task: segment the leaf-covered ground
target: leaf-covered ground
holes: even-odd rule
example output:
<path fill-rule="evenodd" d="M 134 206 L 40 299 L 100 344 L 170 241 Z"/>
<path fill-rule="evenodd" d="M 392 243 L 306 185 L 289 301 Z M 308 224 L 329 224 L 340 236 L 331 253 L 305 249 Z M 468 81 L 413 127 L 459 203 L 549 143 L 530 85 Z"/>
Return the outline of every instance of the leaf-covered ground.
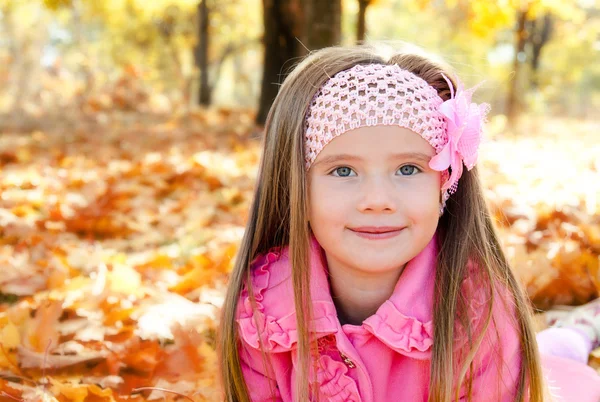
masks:
<path fill-rule="evenodd" d="M 247 216 L 260 152 L 252 114 L 244 111 L 211 110 L 153 119 L 136 114 L 106 114 L 102 120 L 17 132 L 7 128 L 0 135 L 0 400 L 55 401 L 131 401 L 183 399 L 174 391 L 196 401 L 219 401 L 214 346 L 217 312 Z M 594 136 L 600 127 L 597 123 L 526 120 L 519 136 L 503 135 L 500 118 L 490 124 L 490 134 L 482 149 L 482 179 L 508 255 L 536 307 L 546 310 L 556 304 L 580 304 L 598 296 L 600 241 L 600 146 Z"/>

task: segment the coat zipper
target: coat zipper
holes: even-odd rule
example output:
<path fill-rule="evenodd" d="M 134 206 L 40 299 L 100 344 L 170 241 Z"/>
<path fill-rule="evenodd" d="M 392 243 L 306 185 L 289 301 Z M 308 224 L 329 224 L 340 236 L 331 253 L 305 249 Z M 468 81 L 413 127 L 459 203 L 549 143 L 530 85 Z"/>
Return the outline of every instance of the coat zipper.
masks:
<path fill-rule="evenodd" d="M 356 366 L 352 361 L 351 359 L 350 359 L 344 354 L 340 351 L 339 352 L 340 356 L 346 365 L 350 368 L 355 368 Z"/>
<path fill-rule="evenodd" d="M 372 402 L 373 400 L 373 396 L 372 383 L 365 368 L 357 365 L 356 361 L 360 361 L 360 357 L 357 356 L 355 360 L 352 360 L 345 354 L 339 349 L 339 344 L 336 338 L 336 347 L 342 360 L 346 366 L 350 369 L 357 368 L 355 369 L 360 370 L 360 374 L 357 372 L 354 373 L 360 377 L 355 380 L 357 385 L 360 388 L 364 394 L 360 397 L 357 395 L 361 401 Z M 361 379 L 359 378 L 364 376 L 364 381 L 365 383 L 360 386 Z"/>

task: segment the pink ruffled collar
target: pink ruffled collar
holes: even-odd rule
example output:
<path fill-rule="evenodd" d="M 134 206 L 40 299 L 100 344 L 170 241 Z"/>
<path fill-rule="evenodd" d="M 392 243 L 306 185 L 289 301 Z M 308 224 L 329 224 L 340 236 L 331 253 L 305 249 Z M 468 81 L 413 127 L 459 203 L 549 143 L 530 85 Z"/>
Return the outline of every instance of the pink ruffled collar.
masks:
<path fill-rule="evenodd" d="M 437 249 L 436 235 L 424 249 L 409 262 L 397 283 L 391 297 L 381 305 L 375 314 L 369 317 L 359 326 L 344 325 L 344 331 L 364 331 L 372 334 L 396 352 L 419 359 L 430 358 L 433 341 L 433 295 Z M 259 331 L 265 351 L 278 352 L 288 351 L 295 348 L 297 340 L 296 322 L 290 264 L 288 258 L 288 247 L 271 249 L 268 253 L 259 256 L 252 262 L 253 284 L 257 306 L 256 310 L 252 310 L 247 290 L 243 290 L 238 304 L 237 319 L 242 337 L 246 343 L 255 348 L 259 348 Z M 314 332 L 319 338 L 342 330 L 330 292 L 324 253 L 314 236 L 311 240 L 310 256 L 311 272 L 311 299 L 313 303 L 313 316 Z"/>

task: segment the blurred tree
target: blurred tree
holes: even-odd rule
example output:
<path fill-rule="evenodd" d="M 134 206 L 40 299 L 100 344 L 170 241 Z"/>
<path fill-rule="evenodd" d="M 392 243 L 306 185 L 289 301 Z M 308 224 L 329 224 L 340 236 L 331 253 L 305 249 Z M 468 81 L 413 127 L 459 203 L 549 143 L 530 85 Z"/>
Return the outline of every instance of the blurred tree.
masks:
<path fill-rule="evenodd" d="M 304 17 L 303 37 L 301 39 L 307 49 L 305 50 L 317 50 L 329 46 L 339 44 L 341 39 L 341 17 L 342 11 L 341 0 L 331 0 L 327 1 L 317 0 L 303 0 L 303 5 L 305 10 Z"/>
<path fill-rule="evenodd" d="M 300 36 L 301 31 L 300 14 L 302 10 L 298 0 L 263 0 L 264 37 L 263 35 L 264 53 L 263 73 L 258 113 L 256 119 L 258 124 L 264 124 L 270 107 L 277 94 L 279 83 L 283 81 L 282 70 L 286 62 L 300 55 L 300 45 L 296 39 Z"/>
<path fill-rule="evenodd" d="M 27 98 L 36 97 L 39 93 L 39 83 L 30 78 L 40 73 L 41 67 L 39 60 L 43 48 L 48 35 L 47 28 L 49 17 L 41 13 L 35 12 L 39 5 L 28 3 L 21 4 L 13 1 L 2 1 L 0 5 L 0 16 L 2 39 L 0 43 L 4 44 L 8 51 L 3 61 L 7 65 L 0 67 L 0 75 L 4 76 L 0 89 L 3 94 L 10 93 L 12 99 L 7 108 L 15 117 L 25 108 Z"/>
<path fill-rule="evenodd" d="M 375 3 L 377 0 L 357 0 L 359 7 L 357 18 L 357 34 L 356 39 L 358 43 L 364 42 L 365 38 L 366 30 L 366 13 L 368 6 Z"/>
<path fill-rule="evenodd" d="M 579 17 L 567 6 L 560 7 L 560 1 L 548 1 L 544 4 L 539 4 L 544 2 L 531 0 L 522 4 L 520 9 L 516 9 L 516 38 L 515 53 L 513 61 L 513 69 L 515 77 L 510 83 L 507 96 L 506 112 L 508 124 L 514 126 L 521 111 L 525 109 L 523 103 L 523 98 L 518 95 L 527 87 L 519 89 L 519 76 L 523 87 L 529 84 L 532 89 L 537 89 L 539 81 L 538 73 L 539 61 L 543 47 L 548 43 L 551 35 L 554 15 L 567 14 L 572 18 Z M 528 62 L 529 68 L 529 77 L 522 77 L 526 73 L 522 67 Z"/>
<path fill-rule="evenodd" d="M 219 80 L 222 68 L 227 59 L 235 53 L 258 41 L 258 38 L 248 37 L 241 38 L 233 36 L 227 44 L 221 44 L 219 51 L 211 51 L 211 16 L 215 13 L 223 15 L 228 13 L 225 9 L 226 4 L 213 2 L 209 3 L 208 0 L 202 0 L 198 3 L 197 10 L 198 40 L 195 49 L 195 63 L 200 76 L 199 82 L 198 103 L 204 106 L 209 106 L 212 102 L 212 93 Z M 211 53 L 215 55 L 212 64 L 212 69 L 213 75 L 209 74 L 210 67 L 209 56 Z"/>
<path fill-rule="evenodd" d="M 48 8 L 53 10 L 57 10 L 61 7 L 70 7 L 72 4 L 72 0 L 43 0 L 44 5 Z"/>
<path fill-rule="evenodd" d="M 280 84 L 284 79 L 290 66 L 286 66 L 286 63 L 303 56 L 310 51 L 340 43 L 341 33 L 341 0 L 322 1 L 318 0 L 263 0 L 264 35 L 263 39 L 264 47 L 264 65 L 259 106 L 256 120 L 258 124 L 264 124 L 266 120 L 269 109 L 277 94 Z"/>
<path fill-rule="evenodd" d="M 514 77 L 509 83 L 506 106 L 506 113 L 508 124 L 513 126 L 516 121 L 518 112 L 522 107 L 518 94 L 517 88 L 521 74 L 521 67 L 524 60 L 525 62 L 525 49 L 528 34 L 526 30 L 527 14 L 527 10 L 518 10 L 517 12 L 516 41 L 513 62 L 513 67 Z"/>
<path fill-rule="evenodd" d="M 290 64 L 310 50 L 325 46 L 336 39 L 327 38 L 322 44 L 315 41 L 326 36 L 309 29 L 316 26 L 315 18 L 323 18 L 323 28 L 337 25 L 335 15 L 319 9 L 338 5 L 306 0 L 280 0 L 273 4 L 286 3 L 296 28 L 289 36 L 294 51 L 278 62 L 280 41 L 267 48 L 276 64 L 270 79 L 263 81 L 263 30 L 266 22 L 260 0 L 205 0 L 209 15 L 206 35 L 199 35 L 198 13 L 201 0 L 50 0 L 0 0 L 0 113 L 9 112 L 13 108 L 34 113 L 52 108 L 58 113 L 73 102 L 85 103 L 129 71 L 135 71 L 134 78 L 161 97 L 165 94 L 174 107 L 189 106 L 199 100 L 201 78 L 209 100 L 216 103 L 246 106 L 256 105 L 263 85 L 271 87 L 273 97 Z M 486 0 L 376 0 L 343 0 L 343 40 L 345 44 L 355 43 L 361 29 L 368 30 L 369 40 L 387 42 L 393 47 L 399 44 L 396 38 L 412 42 L 442 56 L 458 69 L 469 85 L 487 79 L 478 96 L 492 103 L 495 112 L 505 114 L 510 104 L 533 113 L 565 114 L 578 117 L 595 116 L 600 105 L 600 41 L 600 16 L 593 0 L 508 0 L 501 2 Z M 206 38 L 206 68 L 200 68 L 196 56 Z M 517 34 L 520 10 L 526 10 L 523 35 Z"/>
<path fill-rule="evenodd" d="M 533 20 L 529 21 L 527 30 L 531 33 L 528 37 L 531 47 L 531 55 L 530 62 L 532 73 L 532 88 L 538 88 L 539 79 L 538 75 L 541 52 L 542 48 L 547 44 L 550 39 L 553 32 L 554 17 L 550 13 L 546 13 Z"/>
<path fill-rule="evenodd" d="M 237 0 L 222 1 L 200 0 L 155 0 L 148 2 L 141 0 L 106 0 L 99 2 L 88 0 L 42 0 L 45 7 L 55 12 L 68 11 L 86 26 L 84 36 L 96 38 L 95 44 L 97 52 L 109 53 L 115 65 L 122 66 L 132 64 L 141 65 L 149 77 L 162 86 L 178 88 L 185 105 L 196 99 L 200 104 L 209 105 L 212 100 L 212 94 L 219 81 L 223 65 L 233 55 L 259 43 L 260 29 L 256 29 L 248 17 L 252 8 L 256 8 L 259 3 L 245 2 Z M 12 3 L 18 0 L 5 0 Z"/>
<path fill-rule="evenodd" d="M 453 12 L 448 15 L 453 19 L 452 25 L 459 28 L 464 26 L 473 34 L 480 37 L 492 37 L 504 29 L 514 27 L 513 58 L 512 66 L 513 77 L 508 84 L 505 109 L 509 125 L 513 125 L 520 112 L 524 109 L 522 96 L 530 86 L 536 87 L 537 83 L 536 73 L 543 48 L 548 42 L 551 32 L 553 20 L 557 18 L 565 20 L 581 20 L 584 14 L 577 3 L 569 0 L 512 0 L 501 2 L 489 0 L 477 0 L 467 1 L 445 0 L 446 7 Z M 422 7 L 431 5 L 434 0 L 416 0 Z M 531 74 L 527 74 L 523 67 L 529 65 Z"/>
<path fill-rule="evenodd" d="M 195 59 L 197 67 L 200 73 L 200 79 L 198 99 L 200 105 L 207 106 L 211 104 L 211 89 L 209 85 L 208 66 L 209 42 L 209 9 L 207 4 L 207 0 L 201 0 L 198 6 L 198 43 L 196 47 Z"/>

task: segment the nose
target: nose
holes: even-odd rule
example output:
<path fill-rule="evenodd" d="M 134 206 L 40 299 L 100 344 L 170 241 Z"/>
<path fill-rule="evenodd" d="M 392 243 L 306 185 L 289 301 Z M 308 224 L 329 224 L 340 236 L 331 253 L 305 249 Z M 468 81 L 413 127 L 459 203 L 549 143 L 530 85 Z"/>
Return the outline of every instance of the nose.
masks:
<path fill-rule="evenodd" d="M 398 191 L 390 179 L 385 177 L 378 176 L 365 178 L 360 189 L 361 193 L 360 199 L 357 205 L 357 209 L 362 212 L 384 212 L 391 213 L 396 211 L 397 205 L 396 192 Z"/>

